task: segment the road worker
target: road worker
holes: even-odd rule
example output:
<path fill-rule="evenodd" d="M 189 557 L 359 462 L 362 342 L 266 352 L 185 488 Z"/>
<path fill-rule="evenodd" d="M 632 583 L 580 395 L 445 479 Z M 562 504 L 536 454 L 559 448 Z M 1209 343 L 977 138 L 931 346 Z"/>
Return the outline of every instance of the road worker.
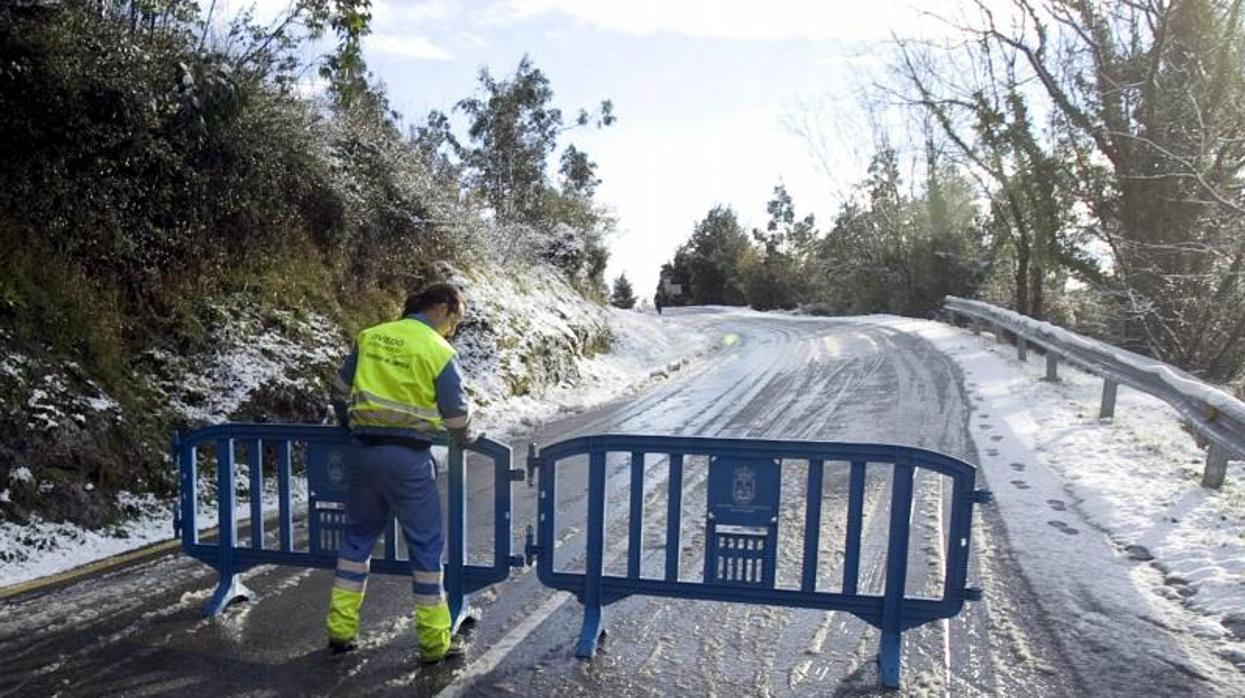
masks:
<path fill-rule="evenodd" d="M 460 445 L 472 442 L 470 411 L 455 350 L 448 341 L 455 333 L 466 309 L 462 292 L 452 284 L 436 282 L 407 298 L 402 318 L 363 330 L 333 382 L 334 406 L 359 446 L 355 460 L 349 464 L 346 526 L 339 552 L 326 622 L 330 649 L 335 655 L 355 648 L 371 552 L 390 515 L 398 520 L 408 545 L 413 576 L 415 636 L 424 662 L 434 663 L 463 651 L 451 638 L 451 618 L 442 587 L 442 529 L 434 462 L 427 434 L 448 429 L 451 439 Z"/>

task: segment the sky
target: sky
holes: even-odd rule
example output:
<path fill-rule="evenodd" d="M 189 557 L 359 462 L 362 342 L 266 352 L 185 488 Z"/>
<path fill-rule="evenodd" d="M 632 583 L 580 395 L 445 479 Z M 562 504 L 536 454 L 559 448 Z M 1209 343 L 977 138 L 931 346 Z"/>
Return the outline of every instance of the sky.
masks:
<path fill-rule="evenodd" d="M 713 205 L 731 205 L 747 228 L 765 226 L 765 206 L 778 182 L 786 185 L 800 217 L 812 211 L 827 226 L 852 184 L 863 178 L 873 144 L 859 95 L 884 72 L 890 34 L 913 35 L 937 23 L 918 9 L 917 0 L 873 0 L 866 2 L 587 0 L 483 0 L 476 2 L 373 0 L 372 34 L 364 40 L 365 59 L 373 73 L 386 84 L 393 108 L 414 124 L 433 108 L 445 111 L 474 91 L 481 67 L 500 77 L 511 74 L 525 53 L 550 80 L 555 104 L 568 115 L 611 99 L 618 121 L 606 130 L 576 129 L 563 134 L 562 147 L 572 143 L 596 161 L 601 182 L 596 198 L 617 218 L 617 231 L 608 240 L 611 253 L 607 279 L 625 273 L 642 299 L 652 296 L 659 270 Z M 261 0 L 255 5 L 258 18 L 274 16 L 289 0 Z M 802 124 L 823 139 L 816 150 L 791 125 Z M 248 5 L 235 0 L 226 13 Z"/>

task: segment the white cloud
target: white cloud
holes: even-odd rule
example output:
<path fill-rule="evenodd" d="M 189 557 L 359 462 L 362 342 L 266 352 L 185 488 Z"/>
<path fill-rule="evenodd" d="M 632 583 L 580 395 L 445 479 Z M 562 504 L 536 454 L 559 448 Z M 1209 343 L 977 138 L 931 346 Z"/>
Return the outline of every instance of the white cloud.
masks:
<path fill-rule="evenodd" d="M 390 0 L 375 0 L 372 4 L 373 29 L 396 29 L 392 25 L 426 24 L 433 21 L 444 20 L 453 16 L 459 9 L 447 0 L 436 0 L 415 3 Z M 409 26 L 402 26 L 401 29 L 409 29 Z"/>
<path fill-rule="evenodd" d="M 479 49 L 488 47 L 491 43 L 482 36 L 476 33 L 469 31 L 459 31 L 456 36 L 458 42 L 474 49 Z"/>
<path fill-rule="evenodd" d="M 454 56 L 424 37 L 412 34 L 395 34 L 378 32 L 370 35 L 363 40 L 367 50 L 398 57 L 425 60 L 451 61 L 455 60 Z"/>
<path fill-rule="evenodd" d="M 563 14 L 586 22 L 604 30 L 636 35 L 667 33 L 697 37 L 752 40 L 809 39 L 879 40 L 889 38 L 893 32 L 905 35 L 928 34 L 930 30 L 941 33 L 947 29 L 925 12 L 941 13 L 947 4 L 930 0 L 875 0 L 853 3 L 800 0 L 681 0 L 631 0 L 625 3 L 614 0 L 501 0 L 484 13 L 485 19 L 505 24 L 550 14 Z"/>

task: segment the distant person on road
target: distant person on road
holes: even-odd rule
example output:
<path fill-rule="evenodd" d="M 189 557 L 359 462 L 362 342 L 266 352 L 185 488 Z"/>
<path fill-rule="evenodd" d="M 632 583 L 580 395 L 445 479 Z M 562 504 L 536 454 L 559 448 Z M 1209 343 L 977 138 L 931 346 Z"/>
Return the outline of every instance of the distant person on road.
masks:
<path fill-rule="evenodd" d="M 660 295 L 654 295 L 654 303 L 656 311 L 659 315 L 662 313 L 662 301 Z"/>
<path fill-rule="evenodd" d="M 391 514 L 398 520 L 409 548 L 413 577 L 415 634 L 424 662 L 432 663 L 463 652 L 451 636 L 451 617 L 443 591 L 441 559 L 443 544 L 439 498 L 435 478 L 436 467 L 426 435 L 446 428 L 455 442 L 465 445 L 477 438 L 469 432 L 470 410 L 456 353 L 447 340 L 454 335 L 467 307 L 461 291 L 452 284 L 437 282 L 408 297 L 401 319 L 363 330 L 333 382 L 334 407 L 342 423 L 348 426 L 359 445 L 357 459 L 349 465 L 349 492 L 345 508 L 346 526 L 339 552 L 326 623 L 333 654 L 354 650 L 372 549 Z"/>

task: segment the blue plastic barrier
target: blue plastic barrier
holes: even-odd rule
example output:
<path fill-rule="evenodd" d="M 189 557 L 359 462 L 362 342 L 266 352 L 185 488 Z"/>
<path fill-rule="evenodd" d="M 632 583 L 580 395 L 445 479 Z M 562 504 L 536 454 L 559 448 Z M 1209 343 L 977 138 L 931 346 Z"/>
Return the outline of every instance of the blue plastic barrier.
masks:
<path fill-rule="evenodd" d="M 173 453 L 180 472 L 180 505 L 174 517 L 175 532 L 185 553 L 216 568 L 220 581 L 203 614 L 216 615 L 234 600 L 250 595 L 238 574 L 254 566 L 267 564 L 334 569 L 344 517 L 347 471 L 355 446 L 345 428 L 308 425 L 258 424 L 221 424 L 173 436 Z M 511 481 L 523 478 L 523 470 L 512 470 L 512 454 L 508 445 L 482 438 L 466 448 L 493 460 L 494 498 L 494 546 L 492 566 L 466 564 L 466 480 L 463 451 L 451 445 L 448 460 L 448 500 L 447 553 L 444 582 L 455 629 L 470 612 L 466 595 L 506 579 L 512 566 L 524 564 L 522 556 L 511 555 Z M 198 518 L 198 458 L 200 451 L 211 451 L 215 461 L 218 507 L 215 541 L 199 536 L 208 523 Z M 295 545 L 295 505 L 290 495 L 293 463 L 305 464 L 308 489 L 306 546 Z M 249 537 L 239 541 L 236 505 L 236 458 L 239 447 L 245 452 L 250 492 Z M 384 534 L 384 557 L 373 557 L 370 572 L 410 576 L 409 562 L 397 558 L 397 523 L 391 520 Z M 266 536 L 262 495 L 265 469 L 276 467 L 278 536 Z M 437 437 L 432 441 L 447 446 L 445 438 Z"/>
<path fill-rule="evenodd" d="M 976 469 L 967 463 L 939 453 L 911 447 L 866 444 L 622 435 L 578 437 L 529 452 L 528 469 L 539 469 L 539 516 L 535 543 L 529 528 L 526 555 L 537 559 L 538 576 L 544 585 L 575 594 L 584 607 L 584 619 L 576 651 L 578 656 L 591 658 L 604 627 L 603 607 L 632 595 L 642 595 L 845 611 L 880 629 L 879 671 L 884 686 L 898 687 L 900 670 L 900 634 L 904 630 L 958 614 L 965 600 L 980 599 L 980 590 L 966 588 L 972 505 L 989 500 L 989 492 L 974 489 Z M 817 569 L 822 503 L 820 497 L 807 497 L 799 589 L 775 587 L 776 552 L 782 473 L 789 460 L 807 462 L 807 493 L 821 493 L 827 463 L 850 468 L 841 592 L 817 591 Z M 950 478 L 952 494 L 941 600 L 905 597 L 914 473 L 919 468 Z M 587 456 L 588 479 L 586 560 L 583 573 L 554 570 L 558 461 Z M 888 467 L 892 475 L 884 592 L 881 596 L 859 593 L 866 467 Z M 705 550 L 702 580 L 679 579 L 684 459 L 690 456 L 708 457 Z M 665 455 L 669 464 L 664 572 L 661 578 L 641 577 L 646 454 Z M 607 460 L 609 453 L 631 455 L 626 576 L 604 574 Z"/>

